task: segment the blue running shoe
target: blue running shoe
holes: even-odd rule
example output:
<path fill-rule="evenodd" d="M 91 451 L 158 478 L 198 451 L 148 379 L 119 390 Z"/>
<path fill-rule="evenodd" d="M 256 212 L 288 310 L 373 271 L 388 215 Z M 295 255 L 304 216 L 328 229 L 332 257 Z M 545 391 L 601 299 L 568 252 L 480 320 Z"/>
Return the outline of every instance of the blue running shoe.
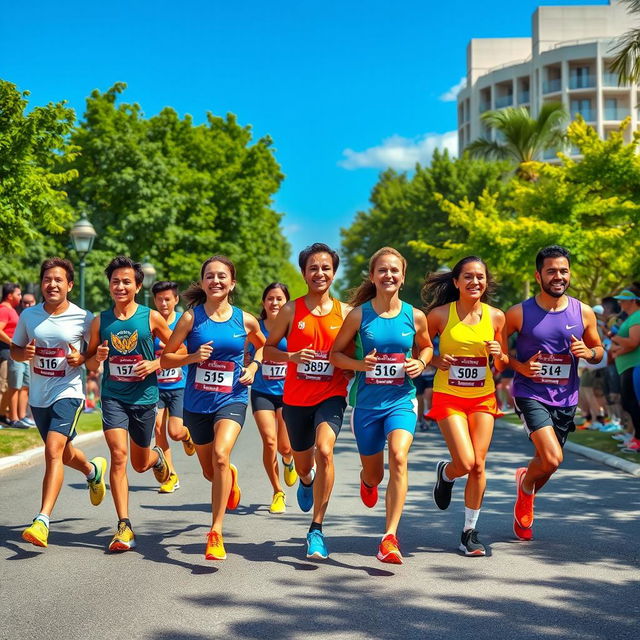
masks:
<path fill-rule="evenodd" d="M 322 532 L 317 530 L 314 530 L 307 533 L 307 558 L 327 559 L 329 555 L 329 552 L 326 545 L 324 536 Z"/>
<path fill-rule="evenodd" d="M 305 486 L 300 479 L 298 483 L 297 494 L 297 498 L 300 509 L 304 512 L 309 512 L 313 506 L 313 482 L 315 479 L 315 469 L 312 470 L 312 480 L 311 485 Z"/>

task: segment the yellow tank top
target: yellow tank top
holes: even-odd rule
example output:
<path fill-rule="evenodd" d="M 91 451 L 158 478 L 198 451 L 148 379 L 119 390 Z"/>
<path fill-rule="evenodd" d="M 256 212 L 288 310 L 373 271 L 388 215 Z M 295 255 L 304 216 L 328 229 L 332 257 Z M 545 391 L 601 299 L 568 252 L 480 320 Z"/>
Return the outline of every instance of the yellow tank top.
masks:
<path fill-rule="evenodd" d="M 489 358 L 486 348 L 485 341 L 493 340 L 495 335 L 489 305 L 482 303 L 482 314 L 480 322 L 475 325 L 464 324 L 458 317 L 456 302 L 452 302 L 449 307 L 448 321 L 440 337 L 439 353 L 453 355 L 457 360 L 448 371 L 437 370 L 434 381 L 434 391 L 467 398 L 481 397 L 496 391 L 489 363 Z"/>

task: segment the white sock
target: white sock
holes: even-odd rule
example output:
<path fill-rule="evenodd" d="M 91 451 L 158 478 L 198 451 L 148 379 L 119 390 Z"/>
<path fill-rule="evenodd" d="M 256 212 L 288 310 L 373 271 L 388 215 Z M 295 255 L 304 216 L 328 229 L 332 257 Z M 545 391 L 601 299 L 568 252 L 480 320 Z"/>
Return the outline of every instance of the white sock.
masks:
<path fill-rule="evenodd" d="M 90 462 L 92 469 L 90 473 L 86 475 L 86 480 L 91 481 L 95 479 L 97 472 L 96 465 L 92 462 Z"/>
<path fill-rule="evenodd" d="M 477 524 L 478 518 L 480 513 L 480 509 L 472 509 L 465 506 L 465 518 L 464 531 L 471 529 L 475 529 Z"/>
<path fill-rule="evenodd" d="M 450 479 L 446 474 L 446 465 L 443 469 L 442 474 L 442 478 L 445 482 L 452 483 L 453 483 L 455 479 Z"/>
<path fill-rule="evenodd" d="M 39 520 L 44 523 L 47 528 L 49 528 L 50 524 L 50 516 L 46 514 L 40 513 L 38 513 L 34 520 Z"/>

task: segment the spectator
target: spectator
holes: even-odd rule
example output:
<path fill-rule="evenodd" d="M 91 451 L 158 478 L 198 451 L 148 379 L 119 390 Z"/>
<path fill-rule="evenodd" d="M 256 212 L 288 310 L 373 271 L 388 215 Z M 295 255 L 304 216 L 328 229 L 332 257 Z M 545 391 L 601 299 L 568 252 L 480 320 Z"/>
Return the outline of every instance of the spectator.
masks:
<path fill-rule="evenodd" d="M 1 366 L 0 377 L 0 427 L 10 426 L 10 415 L 11 411 L 10 402 L 11 395 L 7 385 L 10 356 L 9 349 L 18 320 L 18 314 L 16 310 L 21 300 L 21 291 L 19 285 L 15 283 L 5 283 L 2 288 L 2 297 L 0 301 L 0 362 Z"/>
<path fill-rule="evenodd" d="M 36 305 L 36 299 L 33 293 L 26 292 L 22 294 L 21 304 L 19 309 L 19 313 L 26 308 L 31 307 Z"/>

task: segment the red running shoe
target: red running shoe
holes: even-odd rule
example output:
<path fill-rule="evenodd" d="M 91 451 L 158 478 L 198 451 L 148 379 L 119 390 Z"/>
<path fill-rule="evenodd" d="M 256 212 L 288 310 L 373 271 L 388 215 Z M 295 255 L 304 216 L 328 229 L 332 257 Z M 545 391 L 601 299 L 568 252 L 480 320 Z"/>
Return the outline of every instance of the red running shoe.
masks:
<path fill-rule="evenodd" d="M 397 539 L 393 534 L 387 534 L 382 539 L 379 545 L 379 549 L 377 555 L 377 559 L 384 563 L 397 564 L 402 564 L 403 560 Z"/>
<path fill-rule="evenodd" d="M 238 471 L 234 464 L 230 464 L 230 469 L 232 477 L 232 485 L 228 499 L 227 506 L 226 508 L 229 510 L 235 510 L 239 504 L 241 496 L 241 491 L 237 481 L 238 475 Z"/>
<path fill-rule="evenodd" d="M 534 494 L 528 494 L 522 490 L 522 484 L 523 480 L 528 468 L 522 467 L 517 469 L 515 476 L 516 482 L 516 499 L 514 507 L 514 520 L 521 528 L 531 528 L 534 520 Z"/>
<path fill-rule="evenodd" d="M 372 508 L 377 504 L 378 498 L 378 490 L 377 486 L 372 487 L 368 487 L 361 479 L 360 490 L 360 496 L 362 501 L 367 507 Z"/>
<path fill-rule="evenodd" d="M 515 536 L 520 540 L 525 541 L 529 541 L 533 539 L 533 533 L 532 528 L 527 528 L 521 527 L 514 519 L 513 526 L 513 531 Z"/>

